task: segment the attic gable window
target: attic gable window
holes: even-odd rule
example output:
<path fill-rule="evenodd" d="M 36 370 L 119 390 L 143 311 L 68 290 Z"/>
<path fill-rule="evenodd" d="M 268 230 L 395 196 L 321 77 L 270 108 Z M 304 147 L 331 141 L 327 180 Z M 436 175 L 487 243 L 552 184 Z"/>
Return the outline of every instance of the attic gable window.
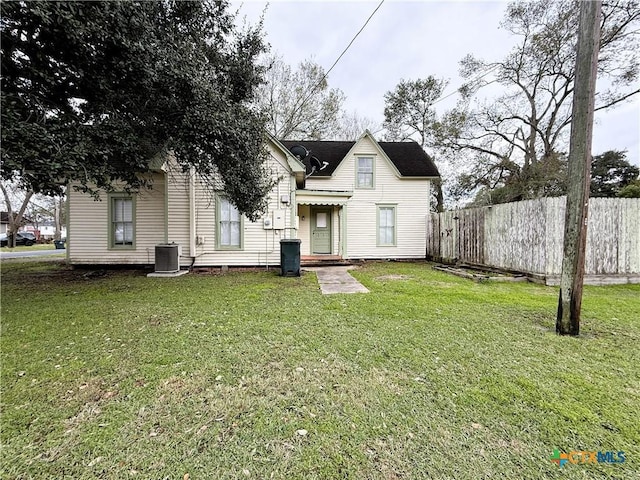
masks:
<path fill-rule="evenodd" d="M 356 160 L 356 188 L 374 188 L 374 159 L 371 157 L 358 157 Z"/>

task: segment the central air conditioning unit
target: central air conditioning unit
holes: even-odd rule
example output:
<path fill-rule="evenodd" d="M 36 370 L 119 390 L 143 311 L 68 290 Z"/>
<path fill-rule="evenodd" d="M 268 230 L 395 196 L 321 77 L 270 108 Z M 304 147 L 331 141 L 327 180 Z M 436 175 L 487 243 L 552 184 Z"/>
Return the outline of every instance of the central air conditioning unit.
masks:
<path fill-rule="evenodd" d="M 181 246 L 172 242 L 171 244 L 160 244 L 155 246 L 155 273 L 174 273 L 180 271 L 180 266 Z"/>

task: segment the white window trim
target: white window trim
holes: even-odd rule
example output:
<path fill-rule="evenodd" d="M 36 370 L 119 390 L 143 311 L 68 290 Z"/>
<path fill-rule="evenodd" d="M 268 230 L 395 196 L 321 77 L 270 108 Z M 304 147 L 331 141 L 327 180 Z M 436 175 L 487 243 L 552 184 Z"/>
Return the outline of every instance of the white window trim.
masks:
<path fill-rule="evenodd" d="M 377 246 L 381 247 L 392 246 L 397 246 L 397 208 L 397 204 L 377 204 L 376 215 L 376 242 Z M 381 243 L 380 227 L 380 214 L 383 209 L 391 209 L 393 213 L 393 239 L 392 243 Z"/>
<path fill-rule="evenodd" d="M 357 155 L 355 161 L 355 187 L 358 189 L 375 189 L 375 174 L 376 166 L 375 156 L 371 155 Z M 365 173 L 371 173 L 371 185 L 360 185 L 360 159 L 367 159 L 371 160 L 371 172 L 362 172 Z"/>
<path fill-rule="evenodd" d="M 227 250 L 234 251 L 232 250 L 240 251 L 244 249 L 244 216 L 239 214 L 239 245 L 223 245 L 221 242 L 221 221 L 222 223 L 221 209 L 223 200 L 228 202 L 233 205 L 225 195 L 216 195 L 216 250 Z"/>

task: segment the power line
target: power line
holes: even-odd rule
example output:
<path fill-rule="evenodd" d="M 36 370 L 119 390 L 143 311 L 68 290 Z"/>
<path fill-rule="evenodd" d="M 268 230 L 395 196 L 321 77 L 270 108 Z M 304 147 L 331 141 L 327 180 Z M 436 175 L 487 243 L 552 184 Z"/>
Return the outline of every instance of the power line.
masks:
<path fill-rule="evenodd" d="M 333 64 L 325 74 L 321 81 L 320 80 L 319 85 L 328 75 L 348 50 L 373 17 L 383 4 L 385 0 L 381 0 L 377 7 L 375 9 L 370 15 L 358 32 L 355 35 L 346 47 Z"/>
<path fill-rule="evenodd" d="M 463 83 L 453 91 L 447 95 L 439 98 L 430 105 L 434 105 L 448 98 L 457 93 L 459 93 L 459 89 L 466 83 Z M 470 81 L 471 82 L 475 82 L 483 78 L 498 68 L 499 68 L 499 65 L 495 65 L 492 67 L 483 74 L 475 78 Z"/>
<path fill-rule="evenodd" d="M 350 48 L 357 38 L 380 8 L 385 0 L 381 0 L 377 7 L 373 11 L 362 26 L 354 36 L 332 65 L 325 73 L 322 77 L 311 89 L 308 94 L 294 111 L 290 115 L 285 124 L 289 122 L 298 112 L 315 92 L 318 87 L 324 82 L 328 75 Z"/>

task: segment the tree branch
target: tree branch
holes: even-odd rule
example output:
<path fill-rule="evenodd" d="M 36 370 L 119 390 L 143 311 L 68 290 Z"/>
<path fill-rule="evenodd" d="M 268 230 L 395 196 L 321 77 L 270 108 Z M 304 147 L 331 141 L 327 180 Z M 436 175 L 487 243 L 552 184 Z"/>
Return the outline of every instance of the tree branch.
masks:
<path fill-rule="evenodd" d="M 639 93 L 640 93 L 640 89 L 638 89 L 634 91 L 629 93 L 604 105 L 595 108 L 594 111 L 597 111 L 605 109 L 624 101 L 633 96 Z"/>

